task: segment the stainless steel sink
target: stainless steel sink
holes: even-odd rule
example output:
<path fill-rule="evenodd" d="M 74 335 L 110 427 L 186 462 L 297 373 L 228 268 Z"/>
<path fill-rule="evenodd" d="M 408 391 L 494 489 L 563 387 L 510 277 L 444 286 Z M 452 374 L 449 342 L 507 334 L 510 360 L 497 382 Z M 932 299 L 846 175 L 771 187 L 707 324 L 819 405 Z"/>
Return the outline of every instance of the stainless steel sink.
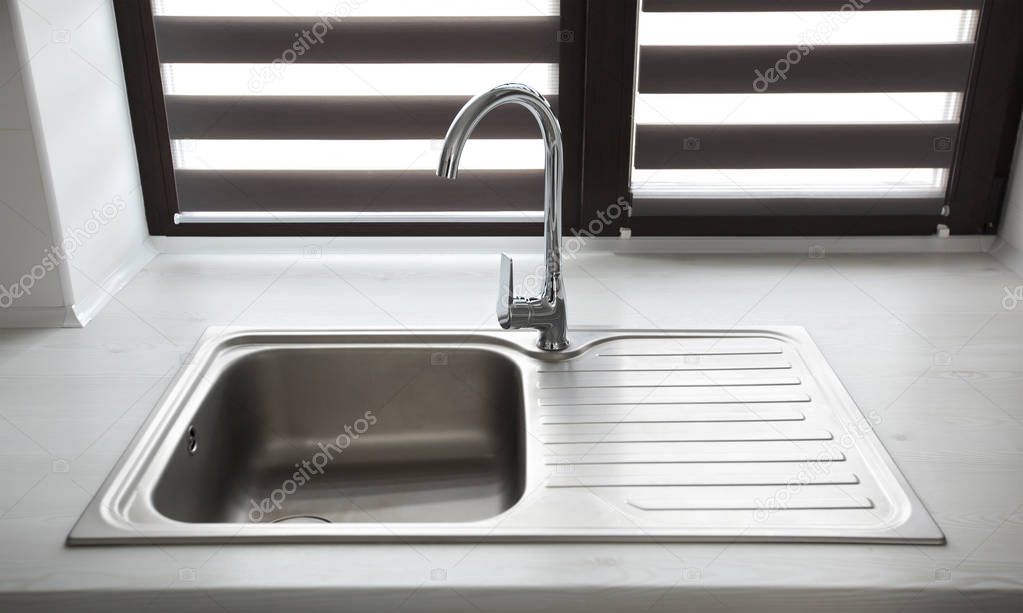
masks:
<path fill-rule="evenodd" d="M 736 331 L 573 331 L 573 348 L 560 354 L 538 351 L 533 332 L 210 330 L 68 537 L 69 544 L 180 542 L 509 541 L 619 540 L 840 541 L 943 542 L 943 536 L 872 431 L 878 417 L 862 415 L 801 327 Z"/>

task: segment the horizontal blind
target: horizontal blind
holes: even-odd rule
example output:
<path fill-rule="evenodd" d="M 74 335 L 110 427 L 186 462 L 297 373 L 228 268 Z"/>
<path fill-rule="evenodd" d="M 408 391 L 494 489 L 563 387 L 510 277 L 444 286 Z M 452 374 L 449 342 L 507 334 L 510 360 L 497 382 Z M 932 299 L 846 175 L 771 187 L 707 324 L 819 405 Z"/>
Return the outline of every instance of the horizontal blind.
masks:
<path fill-rule="evenodd" d="M 643 0 L 638 27 L 638 53 L 631 186 L 635 215 L 941 215 L 959 130 L 962 101 L 969 79 L 980 0 Z"/>
<path fill-rule="evenodd" d="M 508 107 L 495 110 L 480 126 L 467 146 L 457 183 L 435 177 L 441 142 L 456 112 L 474 95 L 503 82 L 522 82 L 539 90 L 557 108 L 560 16 L 556 0 L 437 0 L 292 0 L 288 2 L 220 0 L 164 0 L 154 2 L 155 29 L 162 74 L 179 205 L 178 222 L 427 221 L 534 222 L 543 219 L 543 149 L 535 121 L 525 109 Z"/>

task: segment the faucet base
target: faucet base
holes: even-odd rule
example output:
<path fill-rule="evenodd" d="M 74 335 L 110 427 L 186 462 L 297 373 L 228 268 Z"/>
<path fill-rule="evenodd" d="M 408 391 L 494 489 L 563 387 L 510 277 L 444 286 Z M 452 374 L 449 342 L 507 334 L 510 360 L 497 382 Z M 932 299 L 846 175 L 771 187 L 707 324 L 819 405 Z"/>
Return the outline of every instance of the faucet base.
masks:
<path fill-rule="evenodd" d="M 548 338 L 544 335 L 542 333 L 538 341 L 537 346 L 544 351 L 561 351 L 568 347 L 571 344 L 567 338 Z"/>

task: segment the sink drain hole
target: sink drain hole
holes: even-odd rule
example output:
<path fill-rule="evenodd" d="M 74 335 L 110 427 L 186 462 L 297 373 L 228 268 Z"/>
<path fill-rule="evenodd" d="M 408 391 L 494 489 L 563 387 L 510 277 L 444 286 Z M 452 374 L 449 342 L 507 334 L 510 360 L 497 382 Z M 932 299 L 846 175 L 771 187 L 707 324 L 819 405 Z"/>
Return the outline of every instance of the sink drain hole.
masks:
<path fill-rule="evenodd" d="M 303 523 L 307 524 L 314 523 L 331 523 L 330 521 L 322 517 L 313 515 L 293 515 L 291 516 L 283 517 L 275 520 L 271 523 L 277 524 L 284 523 Z"/>

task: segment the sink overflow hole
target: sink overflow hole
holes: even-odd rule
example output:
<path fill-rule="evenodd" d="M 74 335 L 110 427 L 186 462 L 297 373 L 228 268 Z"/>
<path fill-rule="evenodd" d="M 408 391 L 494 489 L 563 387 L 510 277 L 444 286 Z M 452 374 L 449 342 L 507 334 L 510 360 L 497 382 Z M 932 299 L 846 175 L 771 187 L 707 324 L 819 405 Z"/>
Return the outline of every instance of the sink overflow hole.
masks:
<path fill-rule="evenodd" d="M 194 425 L 190 425 L 187 432 L 187 450 L 190 455 L 195 455 L 197 451 L 197 433 L 196 429 Z"/>

